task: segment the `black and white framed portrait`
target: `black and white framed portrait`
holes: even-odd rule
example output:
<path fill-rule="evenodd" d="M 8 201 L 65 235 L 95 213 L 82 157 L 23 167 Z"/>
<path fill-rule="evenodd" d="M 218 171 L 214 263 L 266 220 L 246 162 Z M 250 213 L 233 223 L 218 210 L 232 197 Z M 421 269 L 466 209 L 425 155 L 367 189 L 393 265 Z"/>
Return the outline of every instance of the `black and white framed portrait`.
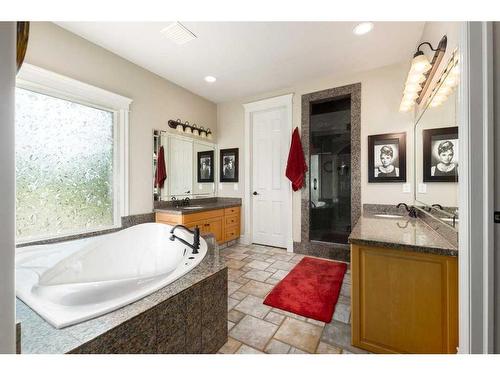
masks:
<path fill-rule="evenodd" d="M 428 129 L 423 129 L 423 182 L 458 182 L 458 127 L 444 127 L 446 128 Z"/>
<path fill-rule="evenodd" d="M 401 133 L 397 133 L 374 135 L 368 136 L 368 182 L 406 182 L 406 132 Z"/>
<path fill-rule="evenodd" d="M 213 170 L 214 164 L 214 151 L 205 151 L 197 153 L 198 167 L 198 177 L 197 179 L 198 183 L 214 182 L 214 174 Z"/>
<path fill-rule="evenodd" d="M 231 149 L 224 149 L 220 150 L 220 182 L 238 182 L 238 154 L 239 148 L 233 148 Z"/>

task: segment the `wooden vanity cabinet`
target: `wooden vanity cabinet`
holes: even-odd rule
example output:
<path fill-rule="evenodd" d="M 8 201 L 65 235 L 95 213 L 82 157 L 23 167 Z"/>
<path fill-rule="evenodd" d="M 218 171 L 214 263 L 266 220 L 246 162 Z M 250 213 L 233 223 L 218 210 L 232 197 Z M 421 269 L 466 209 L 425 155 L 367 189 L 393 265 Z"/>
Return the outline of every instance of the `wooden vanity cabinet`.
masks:
<path fill-rule="evenodd" d="M 217 242 L 221 244 L 238 238 L 240 233 L 240 207 L 229 207 L 231 208 L 218 209 L 187 214 L 168 213 L 160 212 L 156 212 L 156 222 L 165 223 L 171 225 L 182 224 L 191 229 L 197 226 L 202 234 L 210 233 L 214 234 Z"/>
<path fill-rule="evenodd" d="M 352 244 L 351 250 L 352 294 L 351 298 L 352 310 L 352 345 L 377 353 L 456 353 L 458 344 L 458 257 L 445 256 L 394 249 L 356 245 Z"/>

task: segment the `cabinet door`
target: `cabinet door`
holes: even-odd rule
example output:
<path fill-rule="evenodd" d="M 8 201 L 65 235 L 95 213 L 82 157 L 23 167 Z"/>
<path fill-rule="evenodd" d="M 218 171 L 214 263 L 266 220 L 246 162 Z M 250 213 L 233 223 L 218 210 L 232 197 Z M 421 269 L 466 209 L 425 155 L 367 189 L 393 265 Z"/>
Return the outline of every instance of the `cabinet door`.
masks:
<path fill-rule="evenodd" d="M 223 217 L 218 217 L 209 219 L 206 220 L 207 228 L 207 232 L 212 233 L 213 233 L 215 237 L 217 242 L 222 242 L 223 240 Z"/>
<path fill-rule="evenodd" d="M 418 353 L 422 354 L 443 353 L 456 353 L 458 342 L 458 291 L 457 258 L 392 249 L 351 245 L 352 292 L 352 335 L 353 345 L 378 353 Z"/>
<path fill-rule="evenodd" d="M 168 162 L 167 179 L 169 182 L 170 190 L 168 194 L 176 196 L 192 195 L 193 167 L 192 169 L 193 161 L 193 143 L 189 140 L 174 138 L 170 139 L 168 154 Z"/>
<path fill-rule="evenodd" d="M 209 226 L 208 226 L 206 221 L 204 220 L 199 221 L 191 222 L 185 225 L 191 230 L 193 229 L 196 227 L 198 227 L 200 229 L 200 233 L 203 234 L 209 233 Z"/>

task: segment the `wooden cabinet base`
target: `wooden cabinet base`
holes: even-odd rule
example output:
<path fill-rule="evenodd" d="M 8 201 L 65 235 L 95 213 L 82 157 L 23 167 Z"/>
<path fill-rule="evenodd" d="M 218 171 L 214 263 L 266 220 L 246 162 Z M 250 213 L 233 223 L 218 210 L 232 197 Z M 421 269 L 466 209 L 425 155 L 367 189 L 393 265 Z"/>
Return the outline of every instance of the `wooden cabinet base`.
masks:
<path fill-rule="evenodd" d="M 199 227 L 201 234 L 210 233 L 214 234 L 217 242 L 221 244 L 238 238 L 240 234 L 240 207 L 232 207 L 230 208 L 213 210 L 187 214 L 175 214 L 160 212 L 156 212 L 156 222 L 172 225 L 181 224 L 189 228 Z"/>
<path fill-rule="evenodd" d="M 458 258 L 452 257 L 420 253 L 395 249 L 351 245 L 352 299 L 352 345 L 377 353 L 456 353 L 458 344 Z"/>

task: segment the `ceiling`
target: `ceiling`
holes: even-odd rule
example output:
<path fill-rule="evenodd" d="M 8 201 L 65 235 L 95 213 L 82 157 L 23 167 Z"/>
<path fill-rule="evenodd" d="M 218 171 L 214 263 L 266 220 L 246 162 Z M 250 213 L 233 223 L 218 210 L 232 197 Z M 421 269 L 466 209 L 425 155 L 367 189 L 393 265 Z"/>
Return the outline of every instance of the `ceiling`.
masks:
<path fill-rule="evenodd" d="M 410 60 L 423 31 L 424 22 L 376 22 L 372 32 L 358 37 L 352 31 L 357 22 L 181 22 L 198 37 L 185 45 L 178 45 L 167 39 L 159 32 L 172 22 L 57 22 L 60 26 L 146 69 L 214 102 L 222 102 L 286 88 L 307 80 L 336 74 L 343 75 Z M 217 82 L 210 84 L 204 81 L 206 75 L 216 76 Z"/>

